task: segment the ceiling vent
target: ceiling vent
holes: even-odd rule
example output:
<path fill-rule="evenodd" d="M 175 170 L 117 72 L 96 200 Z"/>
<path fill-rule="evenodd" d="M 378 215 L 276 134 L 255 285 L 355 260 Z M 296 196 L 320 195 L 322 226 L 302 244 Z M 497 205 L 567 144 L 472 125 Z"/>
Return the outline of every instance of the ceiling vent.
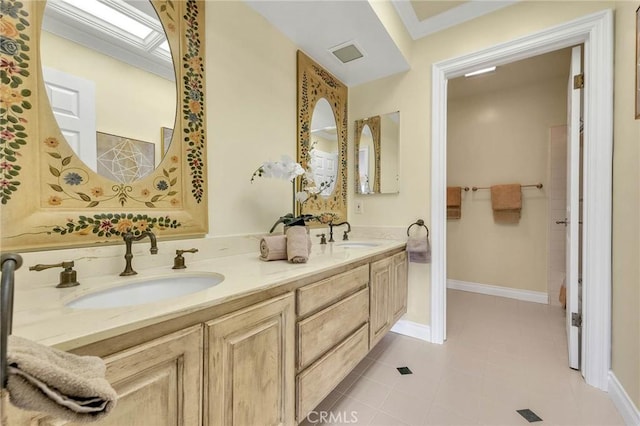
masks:
<path fill-rule="evenodd" d="M 347 63 L 352 61 L 363 57 L 364 55 L 354 42 L 348 42 L 335 47 L 330 49 L 331 53 L 337 57 L 342 63 Z"/>

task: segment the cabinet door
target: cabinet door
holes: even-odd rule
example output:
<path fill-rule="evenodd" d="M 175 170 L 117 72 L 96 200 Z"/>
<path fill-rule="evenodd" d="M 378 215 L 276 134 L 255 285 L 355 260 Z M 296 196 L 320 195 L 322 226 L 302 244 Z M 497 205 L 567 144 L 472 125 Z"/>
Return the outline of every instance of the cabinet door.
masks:
<path fill-rule="evenodd" d="M 119 395 L 116 407 L 103 420 L 93 423 L 97 426 L 140 426 L 144 425 L 163 426 L 201 425 L 202 373 L 202 345 L 203 339 L 202 326 L 198 325 L 131 348 L 105 358 L 107 366 L 107 378 Z M 64 426 L 79 425 L 79 423 L 67 422 L 44 415 L 34 415 L 29 423 L 8 423 L 13 425 Z"/>
<path fill-rule="evenodd" d="M 406 252 L 402 252 L 393 256 L 393 281 L 391 289 L 392 312 L 391 319 L 391 325 L 395 324 L 401 316 L 405 314 L 407 310 L 408 275 L 408 269 L 407 256 Z"/>
<path fill-rule="evenodd" d="M 391 257 L 371 263 L 370 274 L 370 333 L 369 337 L 371 349 L 378 342 L 391 327 L 391 318 L 390 314 L 391 304 L 391 294 L 390 287 L 392 283 L 392 270 L 393 262 Z"/>
<path fill-rule="evenodd" d="M 232 425 L 237 426 L 254 426 L 289 425 L 294 423 L 295 373 L 294 357 L 295 321 L 293 292 L 206 323 L 205 366 L 205 425 L 214 426 Z"/>

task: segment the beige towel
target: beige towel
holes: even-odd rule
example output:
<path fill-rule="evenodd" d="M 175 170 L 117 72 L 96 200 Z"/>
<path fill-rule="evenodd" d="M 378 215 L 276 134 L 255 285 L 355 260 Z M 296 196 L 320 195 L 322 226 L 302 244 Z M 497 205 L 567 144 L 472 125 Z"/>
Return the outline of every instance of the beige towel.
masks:
<path fill-rule="evenodd" d="M 287 245 L 287 256 L 289 261 L 293 263 L 307 263 L 310 251 L 310 247 L 309 243 L 310 239 L 305 226 L 293 226 L 286 229 Z"/>
<path fill-rule="evenodd" d="M 287 237 L 284 235 L 270 235 L 263 237 L 260 241 L 260 259 L 264 261 L 279 260 L 287 260 Z"/>
<path fill-rule="evenodd" d="M 406 246 L 406 250 L 408 254 L 409 262 L 418 263 L 431 263 L 431 250 L 430 243 L 428 237 L 424 236 L 425 237 L 410 237 L 407 242 Z"/>
<path fill-rule="evenodd" d="M 491 186 L 491 196 L 494 221 L 500 223 L 518 223 L 521 216 L 522 200 L 520 184 L 509 184 L 505 185 L 497 185 Z"/>
<path fill-rule="evenodd" d="M 48 347 L 16 336 L 9 336 L 8 349 L 8 381 L 7 386 L 11 403 L 22 409 L 47 413 L 59 418 L 75 422 L 83 422 L 94 421 L 106 416 L 116 403 L 117 395 L 105 377 L 106 368 L 102 359 L 90 356 L 79 356 Z"/>
<path fill-rule="evenodd" d="M 461 219 L 461 205 L 462 199 L 461 194 L 462 188 L 458 186 L 459 187 L 447 187 L 447 219 Z"/>

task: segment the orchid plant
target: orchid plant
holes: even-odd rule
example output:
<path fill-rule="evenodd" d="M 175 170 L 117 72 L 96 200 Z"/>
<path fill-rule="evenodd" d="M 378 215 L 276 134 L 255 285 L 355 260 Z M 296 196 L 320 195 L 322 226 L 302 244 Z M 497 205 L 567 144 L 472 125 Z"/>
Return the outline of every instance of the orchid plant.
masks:
<path fill-rule="evenodd" d="M 251 177 L 251 184 L 258 177 L 274 178 L 287 180 L 293 183 L 293 199 L 294 211 L 297 202 L 298 203 L 302 212 L 302 207 L 306 201 L 313 197 L 317 197 L 324 190 L 332 184 L 331 180 L 323 182 L 318 185 L 315 184 L 313 175 L 310 165 L 306 171 L 299 162 L 295 162 L 289 155 L 283 155 L 279 161 L 265 161 L 259 168 L 255 170 Z M 304 225 L 304 222 L 311 220 L 321 220 L 317 216 L 306 214 L 296 217 L 293 212 L 281 217 L 279 222 L 283 222 L 286 226 L 295 225 Z M 296 178 L 301 177 L 301 190 L 296 192 Z M 309 153 L 310 157 L 313 158 L 313 149 Z M 311 165 L 311 160 L 307 162 Z"/>

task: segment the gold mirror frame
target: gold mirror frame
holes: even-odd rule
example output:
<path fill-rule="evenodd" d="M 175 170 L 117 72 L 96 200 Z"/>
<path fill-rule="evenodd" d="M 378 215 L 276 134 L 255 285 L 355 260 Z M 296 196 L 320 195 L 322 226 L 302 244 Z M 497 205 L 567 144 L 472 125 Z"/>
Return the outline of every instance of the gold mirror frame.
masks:
<path fill-rule="evenodd" d="M 374 168 L 375 172 L 373 186 L 373 193 L 380 193 L 381 191 L 380 185 L 381 167 L 380 125 L 381 121 L 380 115 L 367 118 L 358 120 L 355 121 L 355 133 L 354 138 L 355 154 L 355 170 L 356 194 L 363 194 L 360 190 L 361 186 L 360 175 L 360 167 L 358 159 L 358 155 L 360 147 L 360 142 L 364 126 L 368 125 L 371 131 L 374 151 Z"/>
<path fill-rule="evenodd" d="M 39 51 L 42 18 L 46 2 L 4 0 L 11 13 L 2 14 L 0 23 L 4 38 L 0 47 L 2 85 L 0 89 L 0 129 L 3 133 L 0 143 L 0 172 L 1 250 L 21 251 L 89 245 L 99 243 L 120 242 L 122 233 L 130 231 L 137 235 L 150 228 L 160 238 L 192 237 L 204 235 L 208 229 L 204 73 L 205 55 L 204 30 L 205 2 L 198 0 L 177 1 L 151 0 L 165 29 L 171 50 L 176 74 L 177 114 L 172 142 L 164 158 L 153 173 L 131 184 L 121 184 L 107 179 L 90 170 L 73 152 L 61 133 L 50 107 L 43 83 Z"/>
<path fill-rule="evenodd" d="M 301 207 L 297 206 L 297 214 L 310 214 L 316 216 L 324 216 L 337 221 L 347 220 L 347 100 L 348 90 L 346 86 L 318 64 L 302 52 L 297 51 L 297 110 L 298 114 L 297 127 L 297 158 L 302 167 L 307 169 L 310 158 L 310 144 L 311 120 L 315 106 L 319 99 L 324 98 L 328 101 L 333 111 L 336 122 L 338 143 L 338 162 L 339 168 L 333 193 L 328 197 L 317 196 L 309 198 Z M 299 179 L 297 186 L 298 191 L 302 190 L 303 184 Z"/>

